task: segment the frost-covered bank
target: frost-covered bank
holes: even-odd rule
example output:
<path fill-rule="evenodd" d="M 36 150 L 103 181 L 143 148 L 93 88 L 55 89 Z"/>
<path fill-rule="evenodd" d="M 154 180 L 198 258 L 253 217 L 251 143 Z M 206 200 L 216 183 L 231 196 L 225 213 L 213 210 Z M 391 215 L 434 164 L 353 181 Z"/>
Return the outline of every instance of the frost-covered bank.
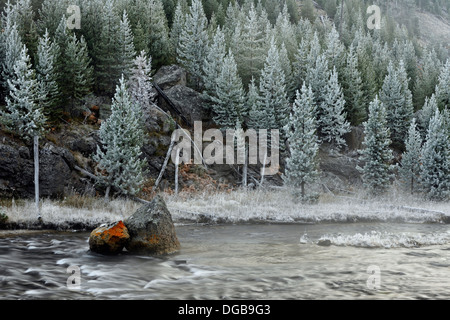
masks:
<path fill-rule="evenodd" d="M 303 204 L 295 201 L 290 192 L 283 190 L 271 190 L 257 191 L 236 191 L 228 193 L 222 193 L 194 196 L 187 199 L 170 197 L 167 203 L 175 219 L 181 220 L 185 219 L 190 220 L 195 219 L 206 222 L 227 222 L 231 223 L 248 222 L 286 222 L 307 223 L 371 221 L 392 222 L 438 223 L 445 222 L 450 214 L 450 202 L 425 202 L 409 197 L 401 198 L 397 196 L 387 197 L 376 200 L 367 200 L 361 197 L 336 197 L 325 195 L 320 198 L 318 204 Z"/>
<path fill-rule="evenodd" d="M 162 194 L 176 224 L 193 223 L 309 223 L 382 222 L 430 223 L 448 223 L 450 214 L 450 202 L 440 202 L 422 201 L 408 197 L 402 198 L 398 196 L 376 200 L 366 200 L 361 197 L 342 197 L 322 196 L 317 204 L 304 204 L 296 202 L 290 193 L 285 190 L 238 190 L 230 192 L 195 194 L 181 194 L 177 196 Z M 128 200 L 115 200 L 105 203 L 103 198 L 79 199 L 76 205 L 61 201 L 43 200 L 41 208 L 41 213 L 44 224 L 51 228 L 68 229 L 91 229 L 102 223 L 114 222 L 126 218 L 142 205 Z M 20 201 L 20 204 L 14 203 L 10 206 L 2 209 L 8 217 L 8 223 L 10 227 L 35 227 L 36 216 L 34 204 L 30 201 Z"/>

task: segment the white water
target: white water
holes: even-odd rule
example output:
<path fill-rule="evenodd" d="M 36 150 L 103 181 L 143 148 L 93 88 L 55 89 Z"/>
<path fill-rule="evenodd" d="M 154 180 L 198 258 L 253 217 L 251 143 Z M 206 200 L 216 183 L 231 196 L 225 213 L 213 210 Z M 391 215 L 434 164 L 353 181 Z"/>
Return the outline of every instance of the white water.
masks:
<path fill-rule="evenodd" d="M 88 249 L 88 233 L 51 233 L 0 239 L 0 299 L 234 299 L 450 299 L 450 239 L 447 225 L 441 224 L 374 223 L 302 224 L 247 224 L 205 225 L 177 223 L 176 230 L 182 246 L 179 253 L 160 258 L 122 254 L 113 258 L 90 253 Z M 69 276 L 66 271 L 69 266 L 78 266 L 81 271 L 81 288 L 77 291 L 68 290 L 66 283 Z M 368 286 L 367 281 L 371 275 L 367 269 L 376 265 L 380 271 L 380 289 Z M 329 239 L 332 245 L 325 247 L 316 245 L 320 239 Z"/>

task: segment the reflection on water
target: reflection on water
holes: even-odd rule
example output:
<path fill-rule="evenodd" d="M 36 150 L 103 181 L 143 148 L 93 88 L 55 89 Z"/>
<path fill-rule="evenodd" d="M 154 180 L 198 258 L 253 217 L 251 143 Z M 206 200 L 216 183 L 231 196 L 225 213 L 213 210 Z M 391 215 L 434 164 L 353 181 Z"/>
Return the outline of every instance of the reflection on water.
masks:
<path fill-rule="evenodd" d="M 448 225 L 435 224 L 359 224 L 333 224 L 303 225 L 287 224 L 221 225 L 211 226 L 191 225 L 177 226 L 177 234 L 182 245 L 180 253 L 161 258 L 123 254 L 113 257 L 97 255 L 88 251 L 88 233 L 53 233 L 0 239 L 0 299 L 228 299 L 421 299 L 450 299 L 450 293 L 450 240 L 446 242 Z M 426 239 L 436 237 L 442 240 L 436 244 L 417 247 L 393 246 L 389 248 L 374 247 L 369 244 L 357 245 L 354 234 L 403 234 Z M 68 290 L 67 283 L 69 266 L 79 266 L 81 283 L 80 290 Z M 376 290 L 368 286 L 369 266 L 379 266 L 380 289 Z M 323 247 L 316 244 L 325 234 L 331 239 L 350 237 L 352 242 Z"/>

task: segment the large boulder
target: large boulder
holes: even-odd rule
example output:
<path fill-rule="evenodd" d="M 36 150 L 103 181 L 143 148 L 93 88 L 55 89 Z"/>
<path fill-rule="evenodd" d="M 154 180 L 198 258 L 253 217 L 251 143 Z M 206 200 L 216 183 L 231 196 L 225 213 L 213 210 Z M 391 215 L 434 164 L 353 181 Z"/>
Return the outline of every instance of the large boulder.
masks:
<path fill-rule="evenodd" d="M 153 77 L 154 82 L 163 90 L 166 90 L 176 85 L 181 85 L 186 86 L 186 71 L 181 67 L 177 65 L 170 65 L 168 66 L 164 66 L 159 69 Z"/>
<path fill-rule="evenodd" d="M 176 107 L 187 119 L 192 126 L 194 123 L 194 121 L 210 121 L 210 116 L 206 110 L 205 111 L 204 102 L 200 93 L 190 88 L 183 85 L 176 85 L 165 91 L 164 92 L 166 95 L 172 102 Z M 166 102 L 162 99 L 159 100 L 164 109 L 171 109 L 164 105 Z"/>
<path fill-rule="evenodd" d="M 173 253 L 179 250 L 180 246 L 175 230 L 171 215 L 164 201 L 160 196 L 156 196 L 150 203 L 145 205 L 139 209 L 131 216 L 124 221 L 129 233 L 130 238 L 125 247 L 130 252 L 156 255 L 160 255 Z"/>
<path fill-rule="evenodd" d="M 89 238 L 89 242 L 90 250 L 97 253 L 108 255 L 112 255 L 120 253 L 123 249 L 130 237 L 127 229 L 123 222 L 119 221 L 111 224 L 102 225 L 92 231 Z"/>

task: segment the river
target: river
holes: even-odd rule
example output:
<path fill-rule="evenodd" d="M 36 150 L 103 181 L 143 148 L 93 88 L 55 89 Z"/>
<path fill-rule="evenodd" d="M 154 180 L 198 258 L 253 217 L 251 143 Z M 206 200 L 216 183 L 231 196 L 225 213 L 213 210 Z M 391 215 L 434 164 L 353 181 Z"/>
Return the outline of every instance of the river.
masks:
<path fill-rule="evenodd" d="M 450 299 L 450 236 L 448 225 L 419 223 L 347 223 L 311 224 L 265 224 L 231 224 L 219 225 L 177 224 L 176 229 L 181 245 L 180 253 L 160 258 L 123 253 L 117 256 L 102 256 L 89 251 L 88 241 L 89 233 L 83 232 L 62 233 L 54 232 L 0 238 L 0 299 L 247 299 Z M 319 240 L 327 240 L 327 246 L 318 245 Z"/>

